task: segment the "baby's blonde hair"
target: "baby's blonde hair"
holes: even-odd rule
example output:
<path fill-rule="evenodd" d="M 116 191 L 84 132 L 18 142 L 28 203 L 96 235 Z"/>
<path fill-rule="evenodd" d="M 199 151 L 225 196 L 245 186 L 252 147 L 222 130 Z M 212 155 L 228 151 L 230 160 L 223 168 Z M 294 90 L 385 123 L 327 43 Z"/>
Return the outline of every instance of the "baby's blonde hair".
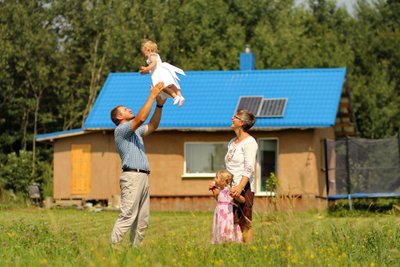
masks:
<path fill-rule="evenodd" d="M 216 175 L 217 177 L 222 179 L 226 181 L 227 185 L 230 186 L 232 185 L 233 178 L 233 174 L 226 170 L 221 170 L 217 171 Z"/>
<path fill-rule="evenodd" d="M 150 40 L 146 39 L 145 38 L 142 42 L 141 49 L 142 53 L 143 53 L 148 50 L 149 51 L 153 52 L 158 53 L 158 48 L 156 43 Z"/>

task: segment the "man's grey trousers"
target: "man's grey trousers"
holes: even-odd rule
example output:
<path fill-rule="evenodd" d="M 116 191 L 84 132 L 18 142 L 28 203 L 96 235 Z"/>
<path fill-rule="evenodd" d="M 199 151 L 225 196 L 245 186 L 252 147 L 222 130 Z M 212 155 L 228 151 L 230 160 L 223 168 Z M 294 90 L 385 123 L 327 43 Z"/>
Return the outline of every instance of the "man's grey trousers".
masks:
<path fill-rule="evenodd" d="M 142 243 L 149 224 L 150 209 L 149 186 L 149 178 L 147 174 L 135 172 L 123 172 L 120 177 L 121 203 L 120 214 L 114 225 L 111 235 L 111 243 L 114 244 L 121 242 L 129 229 L 131 230 L 131 234 L 130 238 L 132 245 L 136 246 Z"/>

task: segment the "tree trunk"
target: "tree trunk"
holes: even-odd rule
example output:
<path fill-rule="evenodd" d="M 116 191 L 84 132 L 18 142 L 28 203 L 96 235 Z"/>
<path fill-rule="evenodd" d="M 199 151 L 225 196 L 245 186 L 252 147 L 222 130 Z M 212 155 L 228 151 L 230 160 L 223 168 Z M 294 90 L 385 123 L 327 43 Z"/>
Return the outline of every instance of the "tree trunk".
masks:
<path fill-rule="evenodd" d="M 84 126 L 84 122 L 87 116 L 95 101 L 99 87 L 99 83 L 101 78 L 101 75 L 103 68 L 106 56 L 104 53 L 99 63 L 98 62 L 98 49 L 100 41 L 100 36 L 97 37 L 94 49 L 94 57 L 93 64 L 91 70 L 91 78 L 89 92 L 88 102 L 84 111 L 82 118 L 82 124 L 81 122 L 82 127 Z"/>
<path fill-rule="evenodd" d="M 22 150 L 26 150 L 27 148 L 27 128 L 28 128 L 30 109 L 28 104 L 26 108 L 24 111 L 23 118 L 22 116 L 21 129 L 22 133 L 21 148 Z"/>
<path fill-rule="evenodd" d="M 35 91 L 35 102 L 34 121 L 34 127 L 33 138 L 32 143 L 33 141 L 32 152 L 32 177 L 34 178 L 36 174 L 36 142 L 35 138 L 37 133 L 38 113 L 39 113 L 40 100 L 41 98 L 42 92 L 40 89 L 38 94 Z"/>

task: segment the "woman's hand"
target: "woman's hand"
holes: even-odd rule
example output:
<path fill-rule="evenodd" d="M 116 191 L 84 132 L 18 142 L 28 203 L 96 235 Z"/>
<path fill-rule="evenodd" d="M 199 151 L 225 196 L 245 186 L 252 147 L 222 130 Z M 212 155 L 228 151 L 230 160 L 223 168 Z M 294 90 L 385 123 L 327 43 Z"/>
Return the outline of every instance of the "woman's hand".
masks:
<path fill-rule="evenodd" d="M 231 191 L 230 189 L 230 194 L 232 197 L 236 197 L 240 195 L 241 195 L 241 193 L 243 190 L 243 188 L 240 185 L 232 187 Z"/>

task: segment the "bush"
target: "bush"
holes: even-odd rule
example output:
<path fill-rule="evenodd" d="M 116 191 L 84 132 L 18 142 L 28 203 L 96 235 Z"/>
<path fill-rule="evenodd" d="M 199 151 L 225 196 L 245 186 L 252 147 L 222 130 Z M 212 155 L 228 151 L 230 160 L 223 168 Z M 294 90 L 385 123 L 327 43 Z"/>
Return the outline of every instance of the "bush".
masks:
<path fill-rule="evenodd" d="M 275 192 L 279 184 L 279 181 L 274 172 L 271 172 L 269 177 L 266 181 L 265 186 L 266 184 L 266 190 L 270 192 Z"/>
<path fill-rule="evenodd" d="M 359 216 L 360 214 L 364 214 L 368 216 L 368 213 L 394 214 L 398 214 L 400 211 L 400 198 L 365 198 L 363 199 L 352 199 L 352 210 L 350 210 L 350 204 L 348 200 L 337 200 L 331 203 L 328 210 L 330 215 L 339 217 L 344 216 L 350 216 L 354 215 Z"/>
<path fill-rule="evenodd" d="M 52 165 L 46 161 L 38 161 L 37 164 L 37 180 L 40 184 L 41 185 L 42 193 L 44 198 L 47 196 L 53 196 L 53 176 Z"/>
<path fill-rule="evenodd" d="M 36 170 L 35 175 L 32 175 L 32 160 L 33 156 L 32 151 L 21 150 L 18 154 L 14 152 L 8 154 L 0 164 L 0 185 L 4 190 L 11 191 L 15 193 L 21 193 L 27 196 L 28 190 L 28 186 L 34 182 L 39 183 L 42 188 L 46 189 L 45 193 L 50 194 L 53 192 L 48 188 L 48 184 L 52 182 L 52 172 L 50 164 L 46 162 L 38 160 L 36 162 Z"/>

